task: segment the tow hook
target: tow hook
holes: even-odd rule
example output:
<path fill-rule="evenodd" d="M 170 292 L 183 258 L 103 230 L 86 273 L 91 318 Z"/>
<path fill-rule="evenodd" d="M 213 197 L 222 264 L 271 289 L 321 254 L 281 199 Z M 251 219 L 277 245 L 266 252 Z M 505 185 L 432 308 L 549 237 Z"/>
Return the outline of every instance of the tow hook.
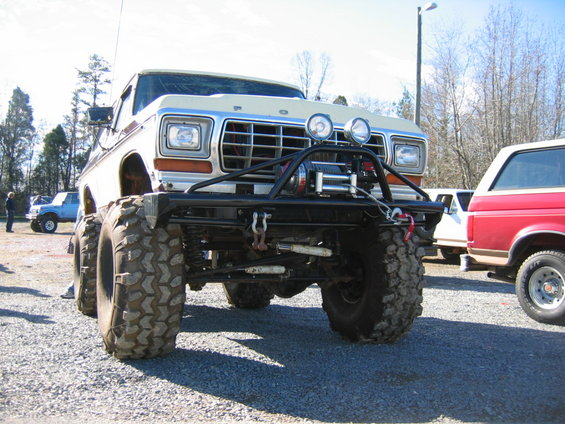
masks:
<path fill-rule="evenodd" d="M 408 221 L 409 223 L 408 229 L 404 236 L 403 241 L 406 242 L 410 239 L 413 233 L 415 228 L 415 224 L 414 217 L 409 213 L 405 213 L 399 208 L 394 208 L 391 215 L 391 220 L 393 220 L 395 225 L 399 225 L 403 221 Z"/>
<path fill-rule="evenodd" d="M 265 251 L 269 249 L 265 242 L 266 237 L 267 225 L 267 219 L 271 219 L 272 215 L 264 212 L 253 212 L 253 219 L 252 226 L 253 236 L 254 240 L 252 244 L 253 249 L 261 251 Z M 262 227 L 257 228 L 258 220 L 262 220 Z"/>

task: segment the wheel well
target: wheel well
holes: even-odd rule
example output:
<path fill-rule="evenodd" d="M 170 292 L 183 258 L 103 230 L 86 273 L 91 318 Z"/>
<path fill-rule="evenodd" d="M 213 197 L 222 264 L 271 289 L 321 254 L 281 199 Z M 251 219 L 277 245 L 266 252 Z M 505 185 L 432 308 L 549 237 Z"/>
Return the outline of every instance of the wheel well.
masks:
<path fill-rule="evenodd" d="M 84 214 L 86 215 L 91 214 L 96 212 L 97 210 L 96 204 L 89 188 L 90 187 L 85 187 L 84 191 L 83 192 L 83 198 Z"/>
<path fill-rule="evenodd" d="M 150 179 L 142 159 L 138 154 L 132 154 L 123 161 L 120 173 L 120 180 L 121 194 L 122 196 L 133 195 L 138 195 L 150 192 L 152 191 L 150 181 Z"/>
<path fill-rule="evenodd" d="M 565 235 L 558 233 L 543 232 L 528 235 L 518 240 L 512 248 L 509 255 L 509 265 L 519 265 L 528 257 L 537 251 L 555 248 L 556 249 L 562 249 L 565 244 Z"/>
<path fill-rule="evenodd" d="M 43 218 L 49 218 L 53 219 L 57 221 L 59 220 L 57 214 L 53 212 L 47 212 L 40 217 Z"/>

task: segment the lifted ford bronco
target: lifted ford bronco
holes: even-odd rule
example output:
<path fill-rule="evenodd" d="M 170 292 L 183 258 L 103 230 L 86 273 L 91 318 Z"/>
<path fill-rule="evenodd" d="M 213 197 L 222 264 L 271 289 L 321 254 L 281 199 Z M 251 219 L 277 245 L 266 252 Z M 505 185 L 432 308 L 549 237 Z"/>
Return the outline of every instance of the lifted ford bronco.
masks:
<path fill-rule="evenodd" d="M 377 116 L 362 110 L 307 101 L 296 86 L 251 78 L 180 71 L 149 70 L 138 73 L 128 84 L 114 107 L 90 109 L 91 123 L 100 127 L 97 140 L 79 183 L 83 217 L 78 224 L 74 238 L 75 293 L 78 309 L 86 315 L 97 315 L 106 350 L 119 358 L 147 358 L 173 351 L 185 301 L 185 286 L 197 291 L 210 283 L 223 283 L 228 302 L 236 308 L 265 308 L 274 295 L 288 299 L 315 283 L 319 285 L 331 328 L 353 342 L 394 342 L 408 331 L 421 311 L 423 272 L 420 253 L 410 236 L 415 226 L 433 227 L 441 217 L 443 204 L 431 202 L 418 185 L 425 167 L 427 139 L 412 122 Z"/>

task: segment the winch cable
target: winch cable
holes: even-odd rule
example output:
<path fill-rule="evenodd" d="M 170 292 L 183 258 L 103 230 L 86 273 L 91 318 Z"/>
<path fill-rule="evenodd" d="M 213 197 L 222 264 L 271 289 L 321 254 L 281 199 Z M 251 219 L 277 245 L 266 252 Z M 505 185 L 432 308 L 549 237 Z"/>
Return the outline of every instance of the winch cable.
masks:
<path fill-rule="evenodd" d="M 370 200 L 376 203 L 379 210 L 386 218 L 388 220 L 392 219 L 393 210 L 386 204 L 382 202 L 375 197 L 369 192 L 359 187 L 349 184 L 345 184 L 346 186 L 354 189 L 359 192 L 363 194 Z M 370 217 L 374 217 L 369 214 Z"/>
<path fill-rule="evenodd" d="M 394 223 L 398 225 L 402 222 L 408 222 L 408 229 L 403 239 L 406 243 L 411 236 L 415 228 L 415 222 L 413 217 L 411 214 L 403 212 L 400 208 L 396 207 L 392 209 L 386 204 L 380 201 L 376 198 L 369 192 L 356 186 L 352 185 L 345 185 L 365 195 L 368 199 L 376 203 L 380 212 L 385 216 L 387 220 L 393 221 Z M 375 218 L 369 214 L 367 213 L 368 216 Z"/>

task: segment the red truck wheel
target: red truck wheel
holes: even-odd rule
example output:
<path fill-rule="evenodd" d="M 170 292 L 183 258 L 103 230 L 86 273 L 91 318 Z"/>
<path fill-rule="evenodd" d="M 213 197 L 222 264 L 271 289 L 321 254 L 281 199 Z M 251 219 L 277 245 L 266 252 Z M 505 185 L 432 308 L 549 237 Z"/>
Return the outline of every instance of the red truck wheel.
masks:
<path fill-rule="evenodd" d="M 538 322 L 565 325 L 565 252 L 557 250 L 539 251 L 527 258 L 519 269 L 516 281 L 516 291 L 520 305 L 529 316 Z"/>

